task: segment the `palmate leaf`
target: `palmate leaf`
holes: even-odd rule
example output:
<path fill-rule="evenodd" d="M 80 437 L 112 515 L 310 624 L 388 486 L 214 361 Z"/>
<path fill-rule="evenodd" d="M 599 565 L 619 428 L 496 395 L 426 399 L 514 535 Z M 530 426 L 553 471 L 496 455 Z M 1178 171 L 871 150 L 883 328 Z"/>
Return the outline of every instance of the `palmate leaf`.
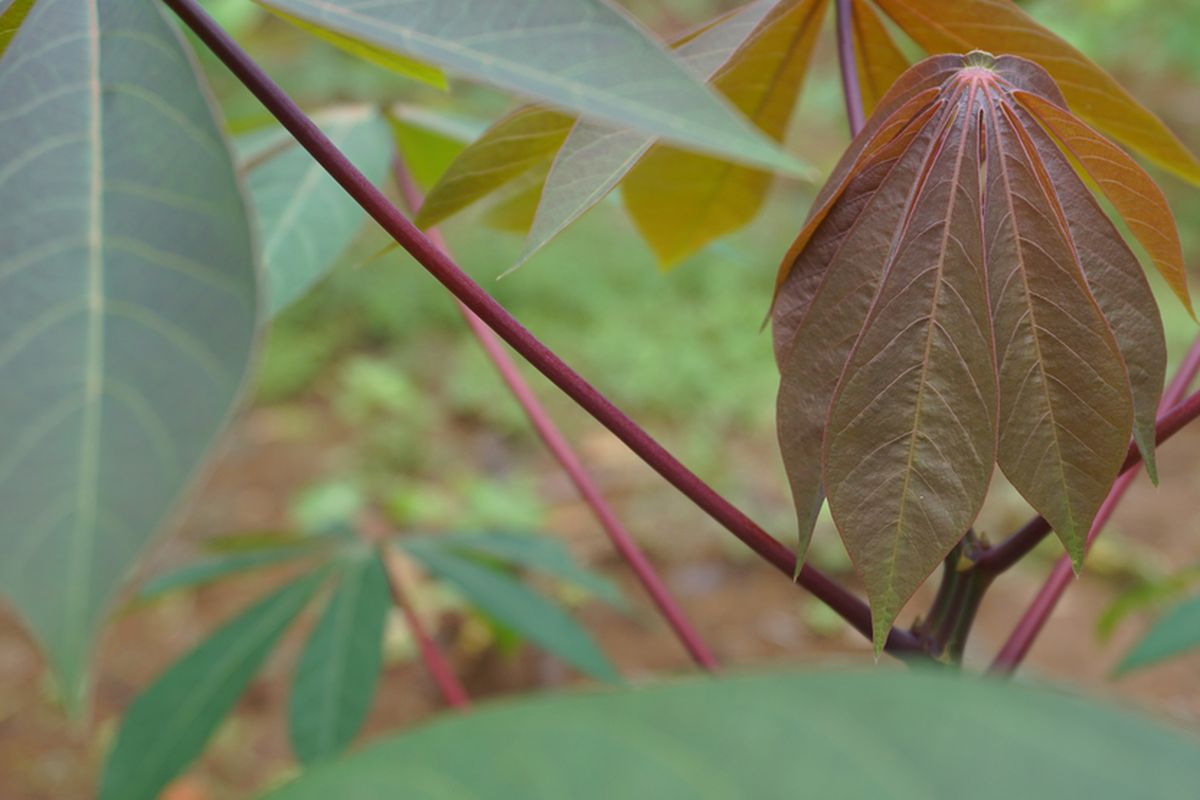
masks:
<path fill-rule="evenodd" d="M 131 704 L 127 710 L 106 763 L 99 793 L 100 800 L 151 800 L 199 754 L 221 721 L 226 717 L 286 629 L 308 603 L 327 573 L 321 569 L 296 579 L 255 604 L 223 626 L 167 670 Z"/>
<path fill-rule="evenodd" d="M 772 315 L 781 374 L 777 427 L 805 545 L 826 492 L 832 515 L 871 599 L 877 649 L 903 604 L 963 535 L 979 511 L 995 465 L 1051 524 L 1079 568 L 1087 532 L 1123 461 L 1131 433 L 1153 465 L 1153 427 L 1167 359 L 1156 304 L 1136 258 L 1060 150 L 1058 141 L 1099 152 L 1095 133 L 1051 134 L 1075 123 L 1048 73 L 1030 61 L 975 52 L 967 56 L 935 56 L 915 66 L 894 85 L 818 197 L 808 223 L 781 268 L 781 285 Z M 1099 184 L 1119 179 L 1135 189 L 1150 181 L 1129 158 L 1079 158 Z M 1169 227 L 1169 210 L 1145 189 L 1145 202 L 1116 204 L 1119 212 L 1146 219 L 1151 207 Z"/>
<path fill-rule="evenodd" d="M 183 43 L 155 1 L 38 0 L 0 58 L 0 348 L 0 550 L 0 590 L 13 602 L 47 650 L 69 704 L 81 700 L 88 650 L 113 596 L 144 546 L 170 514 L 231 410 L 246 372 L 256 330 L 256 274 L 250 231 L 230 155 Z"/>
<path fill-rule="evenodd" d="M 608 800 L 612 798 L 675 800 L 792 800 L 796 797 L 1009 800 L 1013 798 L 1085 797 L 1095 799 L 1190 797 L 1200 776 L 1200 751 L 1193 737 L 1132 714 L 1065 693 L 924 670 L 842 671 L 680 681 L 671 684 L 499 704 L 384 738 L 340 760 L 318 766 L 268 795 L 269 800 L 373 800 L 382 797 L 428 800 L 468 797 L 478 800 Z M 914 734 L 914 720 L 927 719 L 935 706 L 938 720 Z"/>
<path fill-rule="evenodd" d="M 433 0 L 258 0 L 269 9 L 375 47 L 404 54 L 562 108 L 652 132 L 689 147 L 770 168 L 793 172 L 803 167 L 766 138 L 719 97 L 694 78 L 628 15 L 607 0 Z"/>

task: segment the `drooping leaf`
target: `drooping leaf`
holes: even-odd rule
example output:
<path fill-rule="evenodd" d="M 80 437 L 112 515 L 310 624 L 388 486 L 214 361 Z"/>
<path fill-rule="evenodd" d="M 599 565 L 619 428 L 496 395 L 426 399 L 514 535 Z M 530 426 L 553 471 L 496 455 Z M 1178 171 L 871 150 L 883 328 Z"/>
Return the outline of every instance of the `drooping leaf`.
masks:
<path fill-rule="evenodd" d="M 1107 133 L 1157 164 L 1194 183 L 1200 183 L 1200 162 L 1159 119 L 1137 101 L 1105 71 L 1058 36 L 1036 22 L 1011 0 L 874 0 L 888 16 L 929 54 L 959 53 L 977 49 L 1023 57 L 1044 67 L 1059 85 L 1073 110 Z"/>
<path fill-rule="evenodd" d="M 488 567 L 471 558 L 464 558 L 438 540 L 402 540 L 401 546 L 435 575 L 451 584 L 484 613 L 594 678 L 610 682 L 619 681 L 616 671 L 589 634 L 558 606 L 503 572 Z"/>
<path fill-rule="evenodd" d="M 302 762 L 308 763 L 336 755 L 351 742 L 365 719 L 374 696 L 382 662 L 383 634 L 390 602 L 387 574 L 377 554 L 370 552 L 342 570 L 337 588 L 310 637 L 297 665 L 289 700 L 289 728 L 293 750 Z"/>
<path fill-rule="evenodd" d="M 652 147 L 626 177 L 622 195 L 633 222 L 664 265 L 673 265 L 713 240 L 748 223 L 757 215 L 773 179 L 769 173 L 709 156 L 686 152 L 662 144 Z M 795 107 L 827 5 L 825 0 L 780 0 L 712 79 L 712 84 L 767 135 L 781 142 Z"/>
<path fill-rule="evenodd" d="M 908 60 L 896 45 L 877 13 L 867 0 L 852 0 L 851 10 L 855 56 L 859 74 L 859 81 L 865 112 L 870 115 L 888 90 L 909 66 Z"/>
<path fill-rule="evenodd" d="M 561 542 L 547 535 L 519 534 L 501 531 L 461 532 L 442 535 L 432 540 L 463 554 L 496 559 L 507 564 L 540 572 L 585 590 L 615 606 L 624 607 L 627 601 L 616 585 L 604 577 L 581 566 Z"/>
<path fill-rule="evenodd" d="M 1117 668 L 1117 674 L 1122 674 L 1156 664 L 1189 651 L 1200 646 L 1200 596 L 1182 602 L 1167 612 L 1128 653 Z"/>
<path fill-rule="evenodd" d="M 174 507 L 231 410 L 249 360 L 256 324 L 255 262 L 248 223 L 228 150 L 183 44 L 153 0 L 101 3 L 90 0 L 38 0 L 0 61 L 0 282 L 0 442 L 0 534 L 3 538 L 0 585 L 47 650 L 69 704 L 82 698 L 86 660 L 97 628 L 134 560 Z"/>
<path fill-rule="evenodd" d="M 450 4 L 440 0 L 259 0 L 263 5 L 344 36 L 427 61 L 558 107 L 651 132 L 686 146 L 746 162 L 789 171 L 802 168 L 693 77 L 630 17 L 606 0 L 463 0 Z"/>
<path fill-rule="evenodd" d="M 480 800 L 598 800 L 618 797 L 669 800 L 793 800 L 798 796 L 902 800 L 1088 797 L 1096 800 L 1190 796 L 1200 776 L 1200 751 L 1193 737 L 1132 714 L 1066 693 L 917 670 L 806 673 L 687 681 L 621 691 L 550 697 L 500 704 L 383 739 L 354 754 L 308 771 L 268 796 L 272 800 L 367 800 L 390 795 L 415 800 L 466 796 Z M 913 734 L 913 719 L 925 719 L 931 707 L 939 708 L 938 723 Z"/>
<path fill-rule="evenodd" d="M 469 143 L 479 138 L 485 130 L 483 125 L 476 119 L 420 106 L 397 104 L 388 110 L 387 115 L 399 153 L 403 155 L 405 164 L 420 188 L 427 190 L 434 185 Z"/>
<path fill-rule="evenodd" d="M 107 760 L 99 793 L 100 800 L 151 800 L 202 751 L 210 736 L 230 711 L 288 626 L 304 608 L 326 575 L 323 569 L 290 582 L 227 623 L 172 666 L 134 700 L 126 712 Z"/>
<path fill-rule="evenodd" d="M 568 135 L 572 124 L 571 118 L 559 112 L 527 105 L 500 119 L 453 161 L 426 198 L 415 218 L 416 224 L 424 228 L 431 227 L 476 201 L 549 161 Z"/>
<path fill-rule="evenodd" d="M 1125 152 L 1086 126 L 1063 107 L 1037 95 L 1026 92 L 1014 92 L 1014 98 L 1037 117 L 1083 167 L 1127 223 L 1132 233 L 1145 248 L 1167 283 L 1188 309 L 1192 309 L 1182 251 L 1173 215 L 1160 188 Z"/>
<path fill-rule="evenodd" d="M 301 545 L 266 549 L 201 559 L 177 569 L 151 577 L 139 588 L 136 598 L 139 602 L 148 602 L 170 593 L 200 587 L 226 577 L 314 555 L 321 551 L 320 544 L 311 540 Z"/>
<path fill-rule="evenodd" d="M 1078 566 L 1087 532 L 1125 457 L 1132 432 L 1153 464 L 1153 427 L 1167 358 L 1156 304 L 1136 259 L 1052 138 L 1027 109 L 1035 95 L 1053 104 L 1063 101 L 1049 74 L 1030 61 L 978 53 L 935 57 L 918 64 L 893 87 L 818 197 L 808 223 L 784 263 L 772 320 L 782 376 L 778 405 L 779 440 L 796 504 L 802 555 L 824 496 L 871 601 L 877 648 L 902 606 L 971 525 L 983 501 L 995 462 L 1010 481 L 1051 524 Z"/>
<path fill-rule="evenodd" d="M 587 119 L 579 119 L 553 157 L 553 164 L 545 182 L 525 246 L 514 267 L 520 266 L 584 213 L 603 199 L 629 172 L 655 141 L 655 136 L 636 130 Z M 701 30 L 688 34 L 675 43 L 677 55 L 696 76 L 707 80 L 720 68 L 755 29 L 775 4 L 777 0 L 759 0 L 740 7 Z"/>
<path fill-rule="evenodd" d="M 366 214 L 303 148 L 291 147 L 257 165 L 249 174 L 248 185 L 259 222 L 262 258 L 267 280 L 267 311 L 272 317 L 297 300 L 334 266 L 338 257 L 353 240 Z M 373 108 L 362 106 L 333 110 L 317 115 L 314 119 L 339 149 L 373 182 L 380 182 L 386 175 L 393 149 L 385 122 Z"/>
<path fill-rule="evenodd" d="M 270 9 L 274 14 L 299 28 L 328 42 L 350 54 L 376 65 L 413 79 L 446 90 L 448 86 L 444 73 L 438 68 L 390 49 L 373 45 L 369 42 L 343 35 L 330 28 L 312 23 L 298 16 L 289 14 L 277 9 Z"/>

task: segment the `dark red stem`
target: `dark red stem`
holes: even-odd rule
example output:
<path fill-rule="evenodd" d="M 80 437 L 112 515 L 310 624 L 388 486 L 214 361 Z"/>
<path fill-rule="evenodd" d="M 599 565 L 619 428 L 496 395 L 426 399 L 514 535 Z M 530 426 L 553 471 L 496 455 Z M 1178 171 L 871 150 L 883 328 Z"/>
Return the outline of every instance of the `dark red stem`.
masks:
<path fill-rule="evenodd" d="M 688 620 L 647 557 L 617 517 L 574 450 L 550 417 L 502 343 L 485 323 L 460 301 L 455 301 L 471 331 L 522 408 L 538 435 L 574 485 L 618 552 L 627 563 L 681 643 L 697 665 L 709 671 L 716 671 L 720 667 L 714 655 Z M 395 176 L 402 195 L 411 213 L 416 213 L 424 199 L 400 157 L 395 162 Z M 446 254 L 451 254 L 439 230 L 431 229 L 425 232 L 430 240 Z"/>
<path fill-rule="evenodd" d="M 426 668 L 447 703 L 454 708 L 464 709 L 470 707 L 470 699 L 434 638 L 428 632 L 405 591 L 399 570 L 395 562 L 395 553 L 387 542 L 380 542 L 380 555 L 387 571 L 389 588 L 395 605 L 400 609 L 412 634 Z"/>
<path fill-rule="evenodd" d="M 851 0 L 836 0 L 836 20 L 838 55 L 842 86 L 851 137 L 857 136 L 865 124 L 865 113 L 854 50 L 852 9 Z"/>
<path fill-rule="evenodd" d="M 408 220 L 388 199 L 354 166 L 286 94 L 261 69 L 200 7 L 197 0 L 163 0 L 315 159 L 408 253 L 526 360 L 603 425 L 677 489 L 769 563 L 813 593 L 867 638 L 871 637 L 870 611 L 864 602 L 808 564 L 796 574 L 796 559 L 787 547 L 769 535 L 744 514 L 707 485 L 537 339 Z M 920 641 L 910 633 L 893 627 L 886 643 L 889 652 L 921 652 Z"/>
<path fill-rule="evenodd" d="M 1058 561 L 1042 587 L 993 661 L 991 672 L 1009 675 L 1021 664 L 1072 580 L 1073 572 L 1070 558 L 1064 555 Z M 1186 408 L 1179 405 L 1200 370 L 1200 338 L 1196 338 L 1173 381 L 1164 394 L 1160 408 Z M 1114 511 L 1138 476 L 1138 470 L 1130 468 L 1119 477 L 1097 514 L 1087 538 L 1085 547 L 1089 548 L 1109 521 Z M 1171 434 L 1163 435 L 1165 423 L 1169 415 L 1160 416 L 1157 439 L 1161 441 Z M 1200 413 L 1200 392 L 1188 399 Z"/>

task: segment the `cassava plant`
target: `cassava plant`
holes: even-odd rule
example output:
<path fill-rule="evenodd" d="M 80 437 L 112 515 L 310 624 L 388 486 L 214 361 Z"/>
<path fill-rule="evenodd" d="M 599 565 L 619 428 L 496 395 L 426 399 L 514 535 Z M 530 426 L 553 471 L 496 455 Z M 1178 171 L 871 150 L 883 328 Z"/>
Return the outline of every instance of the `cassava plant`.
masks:
<path fill-rule="evenodd" d="M 6 0 L 0 13 L 0 588 L 42 646 L 68 709 L 86 706 L 88 660 L 104 620 L 148 541 L 171 518 L 237 403 L 262 326 L 320 284 L 369 218 L 444 286 L 532 424 L 696 665 L 717 672 L 718 662 L 513 364 L 505 343 L 722 527 L 910 669 L 727 678 L 528 702 L 455 716 L 343 757 L 372 703 L 388 603 L 397 605 L 446 704 L 465 712 L 472 704 L 403 584 L 415 568 L 453 585 L 486 616 L 602 681 L 617 674 L 587 631 L 515 578 L 529 569 L 617 600 L 612 589 L 547 538 L 476 532 L 390 538 L 395 526 L 358 506 L 325 528 L 201 561 L 143 585 L 141 599 L 267 565 L 306 564 L 306 569 L 199 644 L 133 701 L 114 739 L 99 790 L 101 798 L 154 798 L 196 757 L 290 625 L 317 596 L 327 602 L 298 662 L 290 703 L 293 749 L 307 769 L 270 796 L 687 797 L 793 797 L 807 779 L 838 796 L 1180 796 L 1200 781 L 1200 747 L 1191 736 L 1074 698 L 922 668 L 957 664 L 991 584 L 1053 533 L 1067 552 L 992 664 L 996 675 L 1015 670 L 1141 467 L 1157 482 L 1155 447 L 1200 415 L 1198 343 L 1167 385 L 1168 350 L 1147 264 L 1192 314 L 1182 244 L 1164 194 L 1126 149 L 1196 185 L 1200 162 L 1166 126 L 1087 57 L 1005 0 L 750 0 L 663 45 L 609 0 L 257 0 L 277 18 L 409 79 L 446 88 L 448 75 L 481 81 L 529 100 L 465 143 L 458 124 L 412 102 L 342 104 L 307 114 L 195 0 Z M 798 549 L 764 530 L 688 468 L 546 346 L 458 266 L 434 226 L 485 198 L 489 222 L 528 235 L 515 269 L 614 191 L 659 262 L 669 268 L 758 216 L 777 177 L 817 177 L 785 141 L 828 16 L 833 15 L 842 90 L 852 140 L 814 200 L 764 302 L 780 376 L 776 428 L 797 517 Z M 198 42 L 278 122 L 228 141 L 190 49 Z M 1143 667 L 1200 643 L 1194 599 L 1170 612 L 1121 667 Z M 1004 540 L 974 527 L 997 468 L 1038 516 Z M 809 540 L 826 505 L 868 600 L 806 562 Z M 910 626 L 897 625 L 902 609 L 942 563 L 933 604 Z"/>

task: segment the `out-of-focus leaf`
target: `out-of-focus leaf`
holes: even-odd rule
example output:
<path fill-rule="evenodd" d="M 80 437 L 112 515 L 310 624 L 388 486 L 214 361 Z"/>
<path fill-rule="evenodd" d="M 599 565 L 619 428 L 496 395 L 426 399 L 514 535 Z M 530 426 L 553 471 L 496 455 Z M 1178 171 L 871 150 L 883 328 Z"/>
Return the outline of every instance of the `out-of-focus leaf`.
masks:
<path fill-rule="evenodd" d="M 603 199 L 629 172 L 656 140 L 654 136 L 635 130 L 582 118 L 574 126 L 554 158 L 525 246 L 514 267 L 520 266 L 584 213 Z M 703 30 L 688 35 L 676 44 L 677 54 L 694 74 L 707 80 L 722 66 L 755 29 L 775 4 L 775 0 L 759 0 L 740 7 Z"/>
<path fill-rule="evenodd" d="M 1158 118 L 1135 99 L 1101 68 L 1062 39 L 1035 21 L 1011 0 L 875 0 L 887 15 L 930 54 L 964 52 L 975 48 L 1023 57 L 1041 65 L 1053 76 L 1074 111 L 1116 139 L 1163 167 L 1194 183 L 1200 184 L 1200 162 Z"/>
<path fill-rule="evenodd" d="M 2 57 L 10 42 L 32 7 L 35 0 L 9 0 L 0 10 L 0 57 Z"/>
<path fill-rule="evenodd" d="M 608 800 L 612 798 L 654 798 L 658 800 L 795 800 L 802 786 L 814 797 L 904 800 L 969 797 L 978 800 L 1067 797 L 1116 800 L 1191 796 L 1200 777 L 1200 751 L 1193 737 L 1134 714 L 1061 692 L 919 670 L 843 671 L 697 680 L 623 690 L 506 702 L 385 738 L 340 760 L 316 767 L 269 795 L 270 800 L 366 800 L 394 796 L 412 800 L 459 797 L 481 800 Z M 931 707 L 938 708 L 938 722 L 913 735 L 913 719 L 925 719 Z"/>
<path fill-rule="evenodd" d="M 471 558 L 465 558 L 435 540 L 401 540 L 401 546 L 435 575 L 451 584 L 484 613 L 594 678 L 610 682 L 619 681 L 616 671 L 589 634 L 558 606 L 504 573 L 488 567 Z"/>
<path fill-rule="evenodd" d="M 1131 614 L 1137 611 L 1150 608 L 1159 608 L 1187 593 L 1200 584 L 1200 564 L 1163 579 L 1144 583 L 1121 595 L 1106 607 L 1097 622 L 1097 635 L 1103 640 L 1110 638 L 1120 623 Z"/>
<path fill-rule="evenodd" d="M 895 44 L 890 34 L 874 9 L 867 0 L 852 0 L 853 41 L 865 113 L 871 114 L 882 98 L 900 75 L 906 71 L 909 65 L 908 60 Z"/>
<path fill-rule="evenodd" d="M 601 575 L 585 568 L 575 561 L 562 543 L 546 535 L 518 534 L 500 531 L 482 532 L 458 532 L 429 538 L 433 543 L 442 545 L 464 554 L 496 559 L 507 564 L 540 572 L 580 588 L 617 607 L 625 607 L 628 603 L 616 585 Z"/>
<path fill-rule="evenodd" d="M 289 728 L 293 750 L 301 761 L 308 763 L 335 755 L 344 749 L 358 732 L 369 710 L 381 669 L 383 634 L 390 602 L 387 574 L 377 554 L 370 552 L 342 569 L 337 588 L 310 637 L 297 665 L 289 700 L 290 718 Z"/>
<path fill-rule="evenodd" d="M 291 147 L 253 168 L 247 180 L 259 221 L 263 263 L 267 274 L 267 311 L 274 316 L 303 295 L 337 263 L 337 259 L 354 238 L 365 217 L 363 210 L 303 148 Z M 375 110 L 366 106 L 331 110 L 316 116 L 315 120 L 339 149 L 373 182 L 380 182 L 387 173 L 393 150 L 386 124 Z"/>
<path fill-rule="evenodd" d="M 399 152 L 403 155 L 406 167 L 418 185 L 424 190 L 435 184 L 467 145 L 481 136 L 486 128 L 477 120 L 425 107 L 398 104 L 389 109 L 388 116 Z"/>
<path fill-rule="evenodd" d="M 929 58 L 899 80 L 817 199 L 812 217 L 780 272 L 785 278 L 773 311 L 782 375 L 778 409 L 780 441 L 794 496 L 804 548 L 825 491 L 832 515 L 871 600 L 877 650 L 902 606 L 972 524 L 986 494 L 994 463 L 1054 528 L 1078 567 L 1088 530 L 1124 459 L 1136 409 L 1140 428 L 1151 425 L 1161 392 L 1166 353 L 1154 300 L 1136 259 L 1053 141 L 1014 96 L 1021 91 L 1055 101 L 1061 97 L 1048 74 L 1029 60 L 977 53 Z M 940 80 L 939 97 L 931 104 L 924 100 L 929 80 Z"/>
<path fill-rule="evenodd" d="M 429 0 L 259 0 L 266 7 L 374 46 L 404 53 L 559 107 L 650 132 L 698 150 L 774 169 L 792 171 L 803 167 L 760 133 L 726 103 L 699 82 L 628 15 L 605 0 Z"/>
<path fill-rule="evenodd" d="M 267 530 L 269 531 L 248 531 L 220 535 L 204 540 L 201 545 L 205 551 L 217 554 L 236 554 L 289 548 L 306 544 L 313 540 L 309 535 L 299 533 Z"/>
<path fill-rule="evenodd" d="M 1153 665 L 1191 650 L 1200 645 L 1200 595 L 1185 601 L 1168 611 L 1129 652 L 1117 668 L 1116 673 L 1121 674 Z"/>
<path fill-rule="evenodd" d="M 673 265 L 715 239 L 746 224 L 757 215 L 773 180 L 768 172 L 659 144 L 652 147 L 629 173 L 623 186 L 623 197 L 630 216 L 663 265 Z M 711 83 L 770 138 L 781 142 L 799 96 L 815 40 L 821 30 L 826 0 L 781 0 L 714 76 Z"/>
<path fill-rule="evenodd" d="M 481 218 L 484 223 L 499 230 L 522 234 L 530 229 L 542 195 L 550 164 L 546 163 L 524 174 L 498 192 L 494 202 Z"/>
<path fill-rule="evenodd" d="M 1127 223 L 1132 233 L 1144 247 L 1170 287 L 1193 315 L 1181 245 L 1172 212 L 1160 188 L 1125 152 L 1089 128 L 1063 107 L 1037 95 L 1026 92 L 1015 92 L 1014 97 L 1034 115 L 1065 147 L 1082 166 Z"/>
<path fill-rule="evenodd" d="M 0 62 L 0 345 L 0 547 L 0 586 L 46 648 L 68 705 L 82 700 L 86 661 L 97 628 L 137 556 L 174 509 L 238 397 L 256 334 L 256 269 L 249 225 L 228 149 L 183 42 L 152 0 L 98 3 L 93 0 L 37 0 Z"/>
<path fill-rule="evenodd" d="M 106 763 L 99 794 L 100 800 L 151 800 L 201 752 L 212 733 L 231 710 L 284 631 L 307 604 L 326 574 L 322 569 L 287 584 L 230 621 L 167 670 L 129 705 Z"/>
<path fill-rule="evenodd" d="M 386 48 L 373 45 L 366 41 L 342 35 L 333 29 L 312 23 L 299 16 L 286 13 L 276 8 L 269 8 L 274 14 L 305 31 L 361 59 L 404 76 L 433 86 L 440 89 L 447 89 L 448 85 L 444 73 L 437 67 Z"/>
<path fill-rule="evenodd" d="M 453 161 L 426 198 L 415 219 L 416 224 L 424 228 L 430 227 L 550 160 L 566 138 L 572 124 L 571 118 L 559 112 L 527 105 L 500 119 Z"/>
<path fill-rule="evenodd" d="M 319 544 L 310 539 L 306 544 L 202 559 L 177 569 L 151 577 L 139 589 L 136 598 L 139 602 L 148 602 L 169 593 L 203 586 L 225 577 L 314 555 L 322 550 Z"/>

